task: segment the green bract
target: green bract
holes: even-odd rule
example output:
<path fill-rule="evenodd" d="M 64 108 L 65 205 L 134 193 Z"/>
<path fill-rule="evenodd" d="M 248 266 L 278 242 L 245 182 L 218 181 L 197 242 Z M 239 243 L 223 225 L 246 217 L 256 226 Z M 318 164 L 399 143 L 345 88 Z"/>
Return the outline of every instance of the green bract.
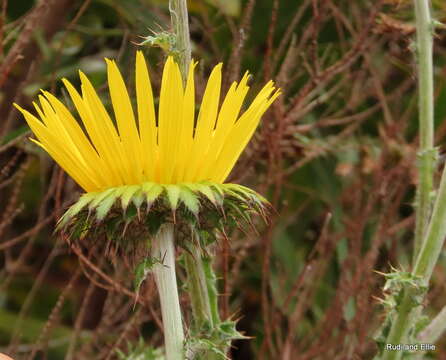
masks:
<path fill-rule="evenodd" d="M 209 230 L 219 228 L 223 223 L 234 222 L 238 225 L 242 225 L 241 220 L 247 224 L 251 224 L 251 214 L 255 213 L 261 215 L 264 219 L 268 204 L 267 200 L 254 191 L 241 185 L 233 184 L 220 184 L 208 182 L 172 184 L 160 184 L 148 182 L 138 185 L 129 185 L 111 188 L 101 192 L 91 192 L 83 194 L 76 203 L 67 210 L 58 223 L 58 229 L 73 230 L 71 234 L 80 235 L 92 230 L 97 222 L 112 223 L 116 224 L 123 223 L 126 227 L 133 222 L 147 225 L 149 233 L 152 227 L 155 232 L 161 223 L 168 222 L 193 224 L 198 230 L 202 227 Z"/>

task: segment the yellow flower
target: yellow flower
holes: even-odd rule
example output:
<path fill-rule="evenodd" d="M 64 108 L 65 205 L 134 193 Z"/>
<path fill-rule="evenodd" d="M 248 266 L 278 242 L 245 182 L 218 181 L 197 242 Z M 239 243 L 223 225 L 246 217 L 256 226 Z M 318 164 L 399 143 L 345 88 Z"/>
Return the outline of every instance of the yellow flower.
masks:
<path fill-rule="evenodd" d="M 135 185 L 149 182 L 165 184 L 194 183 L 204 181 L 223 183 L 250 139 L 264 113 L 279 94 L 271 81 L 264 86 L 247 109 L 241 114 L 242 105 L 249 88 L 247 84 L 247 73 L 238 84 L 233 82 L 220 107 L 221 64 L 217 65 L 211 73 L 204 93 L 198 117 L 195 117 L 194 61 L 190 67 L 187 82 L 184 89 L 178 66 L 170 56 L 164 66 L 157 116 L 155 112 L 154 100 L 145 59 L 139 51 L 136 56 L 136 117 L 123 79 L 114 61 L 107 60 L 107 66 L 109 90 L 114 112 L 114 120 L 108 113 L 87 77 L 80 71 L 81 95 L 66 79 L 62 79 L 82 122 L 77 121 L 64 104 L 51 94 L 45 91 L 39 97 L 40 105 L 33 103 L 40 120 L 29 112 L 15 105 L 22 113 L 38 140 L 31 139 L 45 150 L 86 192 L 96 192 L 125 185 Z"/>

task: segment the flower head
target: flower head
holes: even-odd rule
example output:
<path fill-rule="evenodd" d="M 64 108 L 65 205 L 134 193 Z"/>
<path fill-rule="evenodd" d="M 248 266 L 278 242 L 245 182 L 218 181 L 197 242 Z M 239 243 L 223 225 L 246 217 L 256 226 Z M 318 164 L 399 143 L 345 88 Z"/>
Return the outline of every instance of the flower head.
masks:
<path fill-rule="evenodd" d="M 164 66 L 157 115 L 155 110 L 153 94 L 145 59 L 139 51 L 136 56 L 136 110 L 133 107 L 123 79 L 115 62 L 107 59 L 108 84 L 114 117 L 108 113 L 87 77 L 80 71 L 81 89 L 80 94 L 67 79 L 63 81 L 79 116 L 72 114 L 65 105 L 49 92 L 43 91 L 39 98 L 40 104 L 33 103 L 39 118 L 18 106 L 38 140 L 32 140 L 40 146 L 87 192 L 97 192 L 126 185 L 138 185 L 146 182 L 164 184 L 196 183 L 206 181 L 219 184 L 224 182 L 255 130 L 261 117 L 279 94 L 271 81 L 267 83 L 243 113 L 241 109 L 249 88 L 247 72 L 240 82 L 232 84 L 220 106 L 221 78 L 221 64 L 215 66 L 209 77 L 198 115 L 195 116 L 194 62 L 191 63 L 187 81 L 184 89 L 179 67 L 170 56 Z"/>

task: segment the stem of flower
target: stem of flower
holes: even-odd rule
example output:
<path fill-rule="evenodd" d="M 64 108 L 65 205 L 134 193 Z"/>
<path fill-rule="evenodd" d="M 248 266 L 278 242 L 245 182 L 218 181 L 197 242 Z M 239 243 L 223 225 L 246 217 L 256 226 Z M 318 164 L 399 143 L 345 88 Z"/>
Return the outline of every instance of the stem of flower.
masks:
<path fill-rule="evenodd" d="M 406 338 L 413 323 L 415 308 L 412 298 L 411 289 L 408 287 L 403 290 L 403 298 L 401 302 L 397 308 L 397 313 L 394 322 L 393 322 L 388 336 L 386 340 L 386 344 L 390 344 L 394 345 L 403 344 Z M 399 351 L 387 350 L 385 349 L 383 353 L 382 360 L 396 360 L 401 358 L 403 351 Z"/>
<path fill-rule="evenodd" d="M 446 305 L 443 308 L 426 328 L 419 334 L 418 339 L 418 343 L 424 343 L 433 344 L 439 339 L 446 329 Z M 415 358 L 416 360 L 420 359 L 420 360 L 424 358 L 424 352 L 419 352 Z"/>
<path fill-rule="evenodd" d="M 418 70 L 419 124 L 419 135 L 420 147 L 418 155 L 419 157 L 419 185 L 417 189 L 416 201 L 417 205 L 416 214 L 415 244 L 414 245 L 413 261 L 414 265 L 422 247 L 422 243 L 425 236 L 431 211 L 433 183 L 433 178 L 435 163 L 434 134 L 434 106 L 433 83 L 433 20 L 430 13 L 430 9 L 429 0 L 414 0 L 416 21 Z"/>
<path fill-rule="evenodd" d="M 442 175 L 439 189 L 432 216 L 423 245 L 412 273 L 415 276 L 419 278 L 426 287 L 429 283 L 434 267 L 438 260 L 443 246 L 446 235 L 446 167 Z M 414 295 L 409 288 L 406 288 L 401 303 L 397 308 L 398 312 L 395 321 L 392 325 L 391 330 L 387 339 L 387 343 L 392 344 L 400 344 L 405 342 L 408 333 L 416 320 L 418 308 L 418 304 L 422 302 L 422 299 L 416 302 L 413 301 Z M 383 359 L 388 360 L 400 359 L 403 352 L 395 351 L 389 351 L 384 353 Z"/>
<path fill-rule="evenodd" d="M 191 246 L 189 246 L 189 252 L 185 252 L 185 265 L 188 281 L 188 291 L 191 301 L 194 318 L 195 332 L 200 336 L 207 336 L 219 325 L 220 321 L 218 306 L 218 296 L 216 284 L 216 278 L 212 268 L 212 264 L 211 259 L 204 258 L 202 252 L 199 242 L 198 233 L 191 228 L 192 236 Z M 210 350 L 203 352 L 201 355 L 210 360 L 217 359 L 221 359 L 221 356 Z M 191 358 L 196 358 L 193 354 Z M 223 351 L 226 352 L 228 348 Z"/>
<path fill-rule="evenodd" d="M 212 320 L 210 304 L 205 274 L 202 261 L 202 257 L 197 233 L 192 228 L 192 240 L 190 248 L 190 253 L 185 252 L 185 262 L 189 285 L 189 293 L 196 325 L 200 328 L 205 322 L 212 326 Z M 176 37 L 176 45 L 179 52 L 179 65 L 183 78 L 183 82 L 187 82 L 188 70 L 191 59 L 191 50 L 187 4 L 187 0 L 170 0 L 169 5 L 172 25 L 174 29 Z"/>
<path fill-rule="evenodd" d="M 189 65 L 191 61 L 191 48 L 187 4 L 187 0 L 169 0 L 169 7 L 171 15 L 171 19 L 172 25 L 174 29 L 176 37 L 176 46 L 178 53 L 180 69 L 182 74 L 183 82 L 186 83 L 188 73 Z"/>
<path fill-rule="evenodd" d="M 160 299 L 164 333 L 166 357 L 167 360 L 184 360 L 184 336 L 181 311 L 179 301 L 178 292 L 175 269 L 174 229 L 173 224 L 163 224 L 153 240 L 152 247 L 152 258 L 160 260 L 160 263 L 156 263 L 153 268 L 153 272 L 158 290 Z"/>
<path fill-rule="evenodd" d="M 196 232 L 192 229 L 192 243 L 188 250 L 191 252 L 185 252 L 185 266 L 188 278 L 188 290 L 191 301 L 192 309 L 194 317 L 194 322 L 196 326 L 197 330 L 201 329 L 206 323 L 212 327 L 213 321 L 211 314 L 211 310 L 208 291 L 207 287 L 206 276 L 204 271 L 201 253 L 199 246 Z"/>
<path fill-rule="evenodd" d="M 430 12 L 429 0 L 414 0 L 416 21 L 419 88 L 418 92 L 419 100 L 419 127 L 420 141 L 419 164 L 419 185 L 417 189 L 417 206 L 415 239 L 413 259 L 414 267 L 411 274 L 420 279 L 422 284 L 427 287 L 434 267 L 437 262 L 446 234 L 446 169 L 443 173 L 433 212 L 430 219 L 431 205 L 431 194 L 433 187 L 433 176 L 435 168 L 435 150 L 433 146 L 434 130 L 433 122 L 434 110 L 433 83 L 433 22 Z M 421 311 L 420 305 L 425 294 L 418 294 L 420 299 L 416 299 L 415 289 L 411 286 L 406 286 L 403 291 L 403 298 L 396 308 L 397 312 L 387 339 L 387 344 L 401 344 L 405 343 L 410 332 L 413 328 Z M 382 360 L 396 360 L 401 359 L 403 352 L 399 351 L 384 351 Z"/>

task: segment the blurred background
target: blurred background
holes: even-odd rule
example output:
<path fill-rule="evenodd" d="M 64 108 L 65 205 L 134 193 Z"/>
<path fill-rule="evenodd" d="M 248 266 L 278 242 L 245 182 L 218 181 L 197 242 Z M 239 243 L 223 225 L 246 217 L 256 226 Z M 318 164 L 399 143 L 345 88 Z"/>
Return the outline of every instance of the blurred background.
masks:
<path fill-rule="evenodd" d="M 224 89 L 250 69 L 252 93 L 271 78 L 282 88 L 282 95 L 268 112 L 229 180 L 249 186 L 266 196 L 274 206 L 269 225 L 258 223 L 258 233 L 231 232 L 229 242 L 219 241 L 215 248 L 222 316 L 239 319 L 238 329 L 253 339 L 234 342 L 231 359 L 371 359 L 377 350 L 375 338 L 386 313 L 378 300 L 383 297 L 384 278 L 379 272 L 389 272 L 392 266 L 409 269 L 414 225 L 413 204 L 416 181 L 417 107 L 412 0 L 295 0 L 190 0 L 189 5 L 193 58 L 200 61 L 197 73 L 197 93 L 200 100 L 210 69 L 219 62 L 224 62 Z M 0 350 L 18 359 L 154 359 L 157 353 L 142 349 L 141 338 L 153 347 L 162 346 L 159 306 L 153 280 L 149 277 L 141 289 L 137 305 L 130 266 L 126 261 L 104 258 L 100 245 L 87 248 L 68 243 L 54 232 L 55 223 L 64 210 L 78 198 L 81 189 L 41 150 L 28 140 L 31 131 L 11 103 L 16 102 L 30 111 L 40 89 L 50 90 L 62 100 L 67 99 L 59 78 L 65 77 L 78 86 L 78 68 L 90 77 L 105 104 L 109 105 L 104 57 L 116 58 L 133 94 L 135 50 L 142 49 L 149 61 L 154 88 L 158 90 L 164 55 L 160 48 L 137 45 L 154 31 L 170 30 L 170 17 L 167 0 L 0 0 Z M 446 134 L 446 30 L 437 30 L 435 40 L 436 144 L 442 149 Z M 442 255 L 433 277 L 426 313 L 433 317 L 446 302 L 446 257 Z M 446 1 L 432 0 L 434 15 L 438 21 L 446 21 Z M 426 358 L 446 359 L 446 338 Z"/>

